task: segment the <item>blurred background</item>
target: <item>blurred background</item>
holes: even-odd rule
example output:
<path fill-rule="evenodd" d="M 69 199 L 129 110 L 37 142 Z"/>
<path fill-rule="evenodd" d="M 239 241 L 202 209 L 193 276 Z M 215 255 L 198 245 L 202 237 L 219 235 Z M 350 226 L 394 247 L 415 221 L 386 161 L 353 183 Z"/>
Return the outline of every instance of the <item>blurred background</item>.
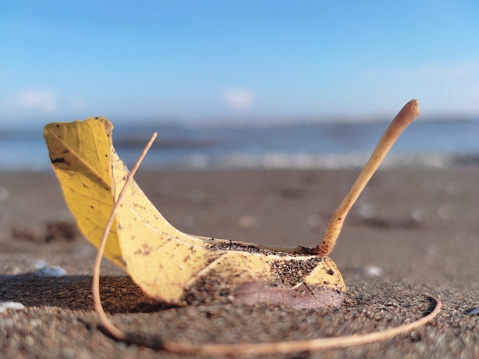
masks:
<path fill-rule="evenodd" d="M 162 1 L 52 1 L 2 0 L 0 4 L 0 170 L 44 170 L 49 168 L 48 156 L 42 135 L 42 126 L 51 121 L 68 121 L 103 115 L 115 124 L 115 145 L 127 164 L 131 164 L 153 131 L 159 131 L 159 139 L 145 162 L 148 168 L 335 168 L 362 165 L 390 120 L 407 101 L 415 97 L 421 102 L 422 116 L 399 141 L 385 165 L 446 167 L 451 165 L 477 163 L 479 152 L 479 4 L 475 1 L 409 1 L 393 2 L 371 1 Z"/>

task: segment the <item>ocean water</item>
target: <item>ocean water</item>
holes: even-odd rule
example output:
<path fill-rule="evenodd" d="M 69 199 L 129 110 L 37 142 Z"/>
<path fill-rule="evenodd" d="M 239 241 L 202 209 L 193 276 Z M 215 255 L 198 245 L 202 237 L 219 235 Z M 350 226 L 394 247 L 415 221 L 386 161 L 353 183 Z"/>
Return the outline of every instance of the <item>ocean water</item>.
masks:
<path fill-rule="evenodd" d="M 173 169 L 288 169 L 345 168 L 360 167 L 365 163 L 388 124 L 387 122 L 370 123 L 342 123 L 310 124 L 223 126 L 144 125 L 116 124 L 113 137 L 116 150 L 125 163 L 131 167 L 152 133 L 157 130 L 158 138 L 142 165 L 143 169 L 155 170 L 164 168 Z M 415 166 L 445 168 L 456 165 L 479 165 L 479 120 L 438 120 L 416 121 L 401 136 L 383 163 L 382 167 Z M 40 128 L 0 129 L 0 171 L 20 170 L 45 171 L 51 168 L 41 126 Z"/>

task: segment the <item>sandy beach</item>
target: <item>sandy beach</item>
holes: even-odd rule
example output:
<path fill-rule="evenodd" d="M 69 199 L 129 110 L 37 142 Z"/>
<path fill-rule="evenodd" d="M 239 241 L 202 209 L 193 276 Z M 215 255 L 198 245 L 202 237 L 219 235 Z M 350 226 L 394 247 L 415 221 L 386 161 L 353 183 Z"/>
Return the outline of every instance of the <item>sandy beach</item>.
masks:
<path fill-rule="evenodd" d="M 425 293 L 441 298 L 443 310 L 432 323 L 410 333 L 379 343 L 312 353 L 301 353 L 268 357 L 295 358 L 479 358 L 479 315 L 474 313 L 479 312 L 479 167 L 458 167 L 449 169 L 412 168 L 381 170 L 375 175 L 348 217 L 338 244 L 331 256 L 340 269 L 348 288 L 346 300 L 340 309 L 297 310 L 265 305 L 248 306 L 211 304 L 169 308 L 144 296 L 124 272 L 106 261 L 103 265 L 101 286 L 105 310 L 112 315 L 113 321 L 127 331 L 155 335 L 163 339 L 199 343 L 271 342 L 367 333 L 389 328 L 420 318 L 432 311 L 433 303 L 421 295 Z M 98 321 L 92 308 L 91 279 L 95 249 L 74 230 L 74 223 L 64 203 L 58 183 L 53 173 L 28 173 L 9 172 L 0 174 L 0 302 L 18 302 L 26 307 L 22 310 L 11 309 L 0 313 L 0 358 L 175 358 L 183 356 L 114 341 L 98 330 Z M 187 233 L 252 242 L 294 247 L 298 245 L 315 246 L 320 240 L 327 221 L 355 179 L 359 170 L 263 171 L 187 171 L 143 172 L 139 171 L 137 181 L 154 204 L 173 225 Z M 37 276 L 33 273 L 45 262 L 63 268 L 67 274 L 59 278 Z"/>

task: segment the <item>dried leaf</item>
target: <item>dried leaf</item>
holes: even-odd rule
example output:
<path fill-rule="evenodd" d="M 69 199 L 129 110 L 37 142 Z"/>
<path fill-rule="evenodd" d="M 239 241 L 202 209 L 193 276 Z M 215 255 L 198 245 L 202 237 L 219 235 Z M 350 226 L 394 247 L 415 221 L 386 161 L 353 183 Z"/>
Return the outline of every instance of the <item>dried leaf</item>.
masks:
<path fill-rule="evenodd" d="M 107 256 L 118 264 L 126 263 L 126 268 L 134 280 L 151 296 L 172 303 L 181 303 L 187 292 L 196 286 L 203 287 L 205 278 L 229 290 L 239 303 L 254 304 L 263 302 L 287 305 L 297 308 L 329 306 L 339 306 L 343 299 L 345 288 L 341 275 L 328 255 L 333 249 L 346 216 L 362 190 L 398 136 L 420 114 L 417 100 L 413 100 L 404 106 L 388 128 L 351 189 L 330 220 L 321 244 L 314 248 L 281 249 L 251 244 L 188 235 L 171 226 L 148 200 L 132 178 L 155 137 L 155 132 L 130 174 L 111 146 L 111 125 L 106 119 L 96 118 L 82 122 L 50 124 L 44 129 L 53 167 L 62 185 L 67 202 L 85 235 L 99 248 L 95 269 L 93 294 L 97 313 L 105 329 L 116 339 L 149 347 L 185 354 L 202 354 L 210 356 L 241 356 L 252 354 L 288 353 L 346 347 L 382 341 L 418 328 L 433 320 L 442 308 L 441 300 L 425 295 L 435 302 L 435 308 L 431 313 L 413 322 L 378 332 L 360 335 L 270 343 L 216 344 L 194 344 L 162 340 L 158 338 L 140 338 L 134 333 L 127 333 L 113 325 L 108 319 L 101 305 L 99 293 L 99 270 L 107 236 L 112 242 L 107 249 Z M 74 187 L 81 184 L 86 188 L 95 178 L 99 182 L 90 197 L 86 191 L 79 191 Z M 93 142 L 102 151 L 95 154 L 93 147 L 84 149 L 80 144 Z M 101 130 L 92 132 L 93 141 L 85 141 L 84 134 L 100 125 Z M 90 221 L 88 217 L 95 208 L 93 204 L 97 205 L 98 221 Z M 75 202 L 83 198 L 90 208 L 86 210 Z M 97 231 L 103 230 L 99 241 Z"/>
<path fill-rule="evenodd" d="M 338 306 L 342 300 L 342 294 L 346 289 L 341 274 L 331 259 L 313 254 L 298 253 L 293 249 L 276 248 L 218 239 L 200 237 L 186 234 L 173 227 L 152 204 L 133 179 L 127 184 L 126 191 L 115 216 L 115 221 L 108 239 L 105 256 L 121 266 L 125 266 L 129 274 L 147 295 L 167 303 L 184 304 L 186 295 L 202 280 L 218 283 L 222 291 L 237 296 L 239 302 L 253 304 L 254 291 L 259 295 L 257 301 L 279 303 L 300 307 Z M 108 120 L 100 117 L 69 123 L 55 123 L 45 126 L 45 137 L 49 150 L 52 166 L 61 184 L 66 201 L 82 232 L 95 246 L 99 247 L 101 236 L 115 203 L 128 175 L 127 168 L 117 155 L 112 145 L 111 135 L 112 125 Z M 234 289 L 248 283 L 262 283 L 250 287 L 248 295 Z M 308 288 L 309 293 L 322 292 L 328 287 L 328 295 L 307 296 L 300 288 Z M 270 290 L 263 288 L 267 284 Z"/>

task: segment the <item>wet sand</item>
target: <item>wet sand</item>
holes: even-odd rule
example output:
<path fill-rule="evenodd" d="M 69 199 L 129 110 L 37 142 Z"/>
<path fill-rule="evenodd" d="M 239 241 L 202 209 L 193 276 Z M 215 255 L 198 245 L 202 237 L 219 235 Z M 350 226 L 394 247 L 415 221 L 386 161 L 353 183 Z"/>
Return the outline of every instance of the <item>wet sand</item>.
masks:
<path fill-rule="evenodd" d="M 298 310 L 262 305 L 252 307 L 216 304 L 169 308 L 146 297 L 120 269 L 107 262 L 102 266 L 102 293 L 104 306 L 116 323 L 129 332 L 146 333 L 166 339 L 199 343 L 269 342 L 366 333 L 389 328 L 420 318 L 432 310 L 433 303 L 421 295 L 425 293 L 440 297 L 445 307 L 433 322 L 415 331 L 381 343 L 314 353 L 302 353 L 269 357 L 300 358 L 377 358 L 392 357 L 429 358 L 479 358 L 479 315 L 469 313 L 479 306 L 479 168 L 463 168 L 445 170 L 423 169 L 380 170 L 373 178 L 346 221 L 340 240 L 331 256 L 340 269 L 348 288 L 346 300 L 340 309 Z M 72 221 L 53 173 L 1 173 L 0 178 L 0 302 L 21 302 L 26 309 L 17 311 L 11 309 L 0 314 L 0 353 L 2 358 L 174 358 L 182 356 L 113 341 L 98 330 L 98 321 L 92 309 L 90 287 L 95 250 L 79 235 L 70 232 Z M 317 171 L 170 171 L 158 173 L 138 173 L 137 180 L 151 200 L 171 223 L 185 232 L 228 239 L 285 246 L 315 246 L 320 239 L 326 223 L 357 175 L 357 170 Z M 68 274 L 60 278 L 45 278 L 32 275 L 41 260 L 64 269 Z"/>

